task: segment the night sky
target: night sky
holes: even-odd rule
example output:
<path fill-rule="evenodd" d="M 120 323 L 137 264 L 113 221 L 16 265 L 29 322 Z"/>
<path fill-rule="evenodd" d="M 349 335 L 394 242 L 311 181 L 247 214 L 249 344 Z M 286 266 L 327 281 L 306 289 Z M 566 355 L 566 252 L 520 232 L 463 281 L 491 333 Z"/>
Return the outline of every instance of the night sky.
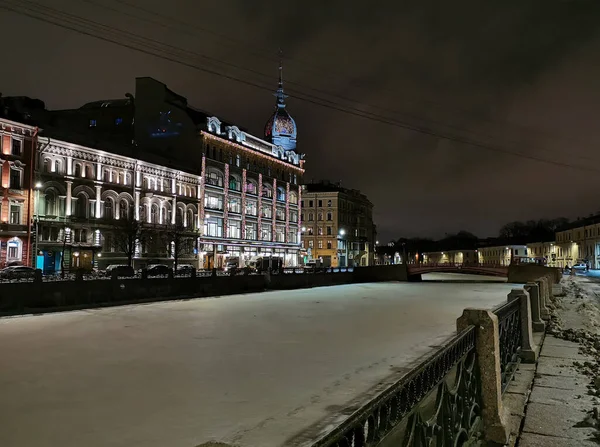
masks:
<path fill-rule="evenodd" d="M 291 93 L 287 108 L 298 124 L 298 149 L 306 154 L 306 180 L 326 178 L 363 191 L 374 204 L 380 242 L 403 236 L 437 237 L 463 229 L 483 237 L 495 235 L 504 222 L 565 215 L 572 218 L 599 211 L 600 171 L 600 3 L 596 0 L 482 1 L 362 1 L 160 0 L 40 0 L 38 5 L 18 0 L 0 0 L 0 6 L 30 7 L 46 18 L 59 17 L 39 5 L 44 5 L 196 53 L 175 56 L 186 62 L 276 90 L 278 49 L 283 48 L 285 88 Z M 0 91 L 4 96 L 23 95 L 44 99 L 48 108 L 75 108 L 91 100 L 119 98 L 134 90 L 135 76 L 152 76 L 187 98 L 190 104 L 235 123 L 260 136 L 276 101 L 269 91 L 167 61 L 0 9 L 0 26 L 4 41 L 0 77 Z M 330 107 L 366 110 L 394 122 L 395 126 L 340 112 Z M 430 133 L 475 141 L 479 147 L 405 129 L 404 124 Z M 308 96 L 328 101 L 326 108 L 294 97 Z M 60 21 L 81 24 L 77 18 L 62 16 Z M 141 6 L 160 15 L 152 15 L 129 5 Z"/>

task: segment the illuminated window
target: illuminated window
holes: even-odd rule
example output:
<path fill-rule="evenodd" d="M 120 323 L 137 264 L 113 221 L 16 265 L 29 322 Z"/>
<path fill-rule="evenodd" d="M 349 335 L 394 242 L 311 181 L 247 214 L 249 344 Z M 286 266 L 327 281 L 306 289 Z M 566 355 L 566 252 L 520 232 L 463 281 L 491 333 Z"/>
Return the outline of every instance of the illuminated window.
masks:
<path fill-rule="evenodd" d="M 17 204 L 11 204 L 10 207 L 10 223 L 13 224 L 21 224 L 21 206 Z"/>
<path fill-rule="evenodd" d="M 329 240 L 327 242 L 327 249 L 332 249 L 332 242 L 333 241 Z"/>
<path fill-rule="evenodd" d="M 90 119 L 89 123 L 89 127 L 96 127 L 97 123 L 98 122 L 94 119 Z"/>
<path fill-rule="evenodd" d="M 120 118 L 116 118 L 115 120 L 115 124 L 117 125 L 121 125 L 123 123 L 123 119 L 119 117 Z"/>
<path fill-rule="evenodd" d="M 318 240 L 318 248 L 321 249 L 323 248 L 323 242 L 322 240 Z"/>

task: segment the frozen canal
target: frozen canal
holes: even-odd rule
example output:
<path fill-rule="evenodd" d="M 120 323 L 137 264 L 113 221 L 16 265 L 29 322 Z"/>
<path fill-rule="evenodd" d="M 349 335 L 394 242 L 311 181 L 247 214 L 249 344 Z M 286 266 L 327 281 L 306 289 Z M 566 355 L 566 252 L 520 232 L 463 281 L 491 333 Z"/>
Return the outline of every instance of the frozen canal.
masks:
<path fill-rule="evenodd" d="M 352 285 L 120 307 L 0 320 L 0 447 L 195 447 L 212 439 L 241 446 L 300 445 L 298 433 L 312 430 L 352 402 L 362 401 L 378 382 L 389 382 L 403 374 L 403 368 L 454 332 L 456 319 L 465 307 L 492 307 L 505 300 L 512 285 L 501 283 L 384 283 Z M 433 279 L 466 278 L 458 275 L 434 275 Z"/>

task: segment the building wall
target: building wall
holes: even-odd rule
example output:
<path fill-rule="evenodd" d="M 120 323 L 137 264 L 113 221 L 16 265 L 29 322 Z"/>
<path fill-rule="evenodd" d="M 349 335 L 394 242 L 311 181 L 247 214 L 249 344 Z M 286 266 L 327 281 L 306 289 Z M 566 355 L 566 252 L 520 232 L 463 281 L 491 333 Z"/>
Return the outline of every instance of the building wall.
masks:
<path fill-rule="evenodd" d="M 514 257 L 523 257 L 527 256 L 527 247 L 524 245 L 509 245 L 505 246 L 483 247 L 478 249 L 478 259 L 480 264 L 490 264 L 507 266 L 510 265 Z"/>
<path fill-rule="evenodd" d="M 32 150 L 37 138 L 37 131 L 35 127 L 0 118 L 0 161 L 1 177 L 0 192 L 1 196 L 0 209 L 0 268 L 12 263 L 31 265 L 30 240 L 35 236 L 31 233 L 32 199 L 31 176 L 32 170 Z"/>
<path fill-rule="evenodd" d="M 352 265 L 370 266 L 375 264 L 375 250 L 376 238 L 375 227 L 372 217 L 372 205 L 365 196 L 356 191 L 331 188 L 321 191 L 303 191 L 303 207 L 302 220 L 303 224 L 302 245 L 306 260 L 315 259 L 321 259 L 325 265 L 337 266 Z"/>
<path fill-rule="evenodd" d="M 536 260 L 541 261 L 546 265 L 550 267 L 558 267 L 558 248 L 555 242 L 538 242 L 534 243 L 527 243 L 527 256 Z"/>
<path fill-rule="evenodd" d="M 449 250 L 447 251 L 423 253 L 423 263 L 442 264 L 453 264 L 474 263 L 478 262 L 477 250 Z"/>

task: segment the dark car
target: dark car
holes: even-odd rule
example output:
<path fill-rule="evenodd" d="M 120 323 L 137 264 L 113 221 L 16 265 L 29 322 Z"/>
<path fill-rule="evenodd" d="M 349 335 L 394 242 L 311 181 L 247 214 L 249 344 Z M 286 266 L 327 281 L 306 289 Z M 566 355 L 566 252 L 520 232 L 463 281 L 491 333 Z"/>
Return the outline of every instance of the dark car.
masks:
<path fill-rule="evenodd" d="M 36 269 L 26 266 L 16 265 L 14 266 L 6 267 L 0 271 L 0 278 L 5 279 L 33 278 L 35 274 Z"/>
<path fill-rule="evenodd" d="M 190 264 L 178 264 L 176 272 L 179 274 L 190 274 L 191 272 L 197 270 L 195 269 L 197 268 Z"/>
<path fill-rule="evenodd" d="M 112 276 L 114 271 L 118 277 L 131 277 L 135 276 L 135 272 L 132 266 L 126 265 L 113 264 L 108 266 L 105 271 L 105 276 Z"/>
<path fill-rule="evenodd" d="M 154 264 L 147 267 L 147 273 L 149 277 L 161 276 L 165 276 L 169 275 L 172 271 L 172 269 L 166 265 L 162 264 Z"/>

